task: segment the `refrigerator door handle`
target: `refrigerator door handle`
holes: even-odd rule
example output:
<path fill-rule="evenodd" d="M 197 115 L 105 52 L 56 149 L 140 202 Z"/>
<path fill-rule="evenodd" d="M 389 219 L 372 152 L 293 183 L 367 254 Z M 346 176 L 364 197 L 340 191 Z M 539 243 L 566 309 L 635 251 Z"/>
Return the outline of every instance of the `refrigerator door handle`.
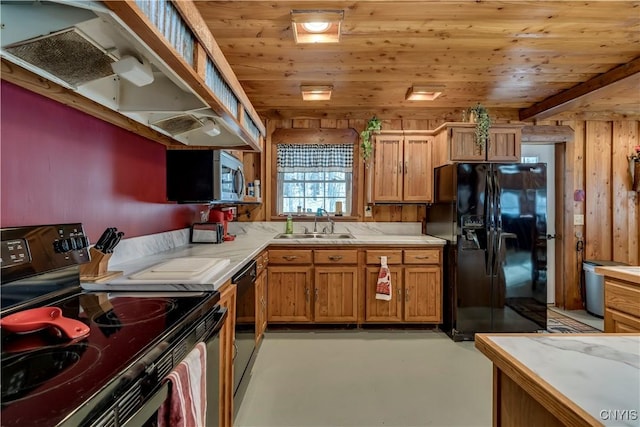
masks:
<path fill-rule="evenodd" d="M 496 170 L 494 173 L 494 186 L 493 184 L 494 189 L 495 211 L 494 211 L 496 227 L 498 230 L 502 230 L 501 204 L 501 187 L 499 181 L 498 171 Z"/>
<path fill-rule="evenodd" d="M 492 274 L 497 276 L 502 259 L 502 232 L 501 201 L 501 188 L 499 182 L 498 170 L 493 170 L 493 185 L 494 213 L 493 211 L 494 218 L 494 222 L 496 225 L 494 239 L 495 250 L 494 255 L 494 262 L 492 266 Z"/>
<path fill-rule="evenodd" d="M 494 230 L 493 217 L 493 192 L 491 176 L 488 171 L 485 176 L 485 196 L 484 217 L 486 236 L 485 261 L 485 273 L 490 276 L 493 263 L 493 254 L 492 254 Z"/>

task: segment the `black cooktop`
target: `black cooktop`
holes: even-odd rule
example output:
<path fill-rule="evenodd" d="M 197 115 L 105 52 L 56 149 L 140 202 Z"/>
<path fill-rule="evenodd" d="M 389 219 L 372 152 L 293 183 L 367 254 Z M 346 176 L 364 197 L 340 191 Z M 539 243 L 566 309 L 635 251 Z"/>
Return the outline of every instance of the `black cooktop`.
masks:
<path fill-rule="evenodd" d="M 63 316 L 81 321 L 90 327 L 89 336 L 74 340 L 61 336 L 54 327 L 20 334 L 2 331 L 1 376 L 1 417 L 3 426 L 55 425 L 69 418 L 88 420 L 101 412 L 103 401 L 105 406 L 119 390 L 126 390 L 150 364 L 156 362 L 156 357 L 180 339 L 182 333 L 217 307 L 218 292 L 192 293 L 148 294 L 106 293 L 93 292 L 76 294 L 47 305 L 62 308 Z M 157 387 L 157 378 L 147 386 Z M 160 379 L 166 373 L 158 373 Z M 109 395 L 110 399 L 99 398 Z"/>

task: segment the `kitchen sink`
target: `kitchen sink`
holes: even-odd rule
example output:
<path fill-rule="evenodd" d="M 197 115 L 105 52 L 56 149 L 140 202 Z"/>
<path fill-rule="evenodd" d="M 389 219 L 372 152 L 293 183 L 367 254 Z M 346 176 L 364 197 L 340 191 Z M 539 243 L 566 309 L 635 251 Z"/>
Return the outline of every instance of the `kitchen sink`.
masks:
<path fill-rule="evenodd" d="M 312 238 L 335 239 L 353 239 L 354 237 L 351 233 L 336 233 L 332 234 L 318 233 L 299 233 L 287 234 L 283 233 L 275 236 L 275 239 L 307 239 Z"/>
<path fill-rule="evenodd" d="M 316 234 L 315 236 L 316 238 L 337 239 L 352 239 L 355 237 L 351 234 L 347 233 L 336 233 L 334 234 Z"/>

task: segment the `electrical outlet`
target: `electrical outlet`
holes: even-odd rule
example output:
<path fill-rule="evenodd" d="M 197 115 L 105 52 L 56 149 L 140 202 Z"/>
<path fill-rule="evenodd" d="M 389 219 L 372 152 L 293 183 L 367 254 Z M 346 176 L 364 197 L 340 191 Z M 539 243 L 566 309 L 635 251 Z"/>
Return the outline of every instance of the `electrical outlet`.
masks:
<path fill-rule="evenodd" d="M 584 225 L 584 215 L 582 214 L 574 214 L 574 226 L 577 226 Z"/>
<path fill-rule="evenodd" d="M 367 217 L 372 217 L 372 210 L 371 206 L 367 206 L 365 207 L 364 216 Z"/>

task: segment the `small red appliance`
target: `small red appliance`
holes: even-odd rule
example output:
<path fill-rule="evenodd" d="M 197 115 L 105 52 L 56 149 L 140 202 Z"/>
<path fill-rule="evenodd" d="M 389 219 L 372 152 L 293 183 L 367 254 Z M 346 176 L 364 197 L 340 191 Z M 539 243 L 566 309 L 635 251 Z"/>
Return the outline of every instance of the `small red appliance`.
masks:
<path fill-rule="evenodd" d="M 233 221 L 233 212 L 232 208 L 214 208 L 210 210 L 209 218 L 209 222 L 219 223 L 223 223 L 224 234 L 223 241 L 231 241 L 235 239 L 235 236 L 228 234 L 228 222 Z"/>

